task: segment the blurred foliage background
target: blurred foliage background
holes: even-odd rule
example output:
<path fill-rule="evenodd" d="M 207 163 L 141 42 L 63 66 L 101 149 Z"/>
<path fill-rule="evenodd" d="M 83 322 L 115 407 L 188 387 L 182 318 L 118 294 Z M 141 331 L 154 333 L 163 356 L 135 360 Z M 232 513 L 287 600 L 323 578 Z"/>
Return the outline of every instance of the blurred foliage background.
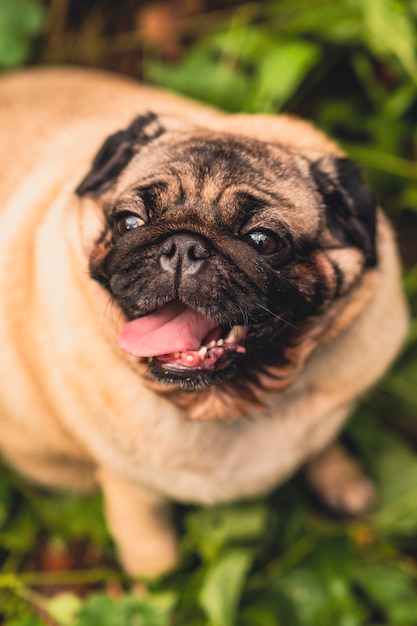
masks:
<path fill-rule="evenodd" d="M 148 594 L 132 595 L 127 577 L 120 571 L 102 518 L 100 496 L 82 499 L 39 492 L 3 467 L 0 483 L 0 623 L 9 626 L 183 626 L 415 626 L 417 622 L 417 86 L 417 0 L 265 0 L 261 2 L 190 0 L 48 0 L 0 0 L 0 69 L 5 72 L 33 64 L 79 64 L 121 72 L 216 105 L 228 111 L 271 112 L 285 111 L 306 117 L 335 138 L 359 162 L 396 228 L 404 265 L 404 287 L 408 295 L 413 319 L 407 345 L 393 370 L 362 403 L 342 434 L 345 443 L 359 458 L 378 486 L 378 506 L 374 513 L 361 520 L 336 519 L 321 508 L 299 475 L 263 500 L 205 509 L 176 506 L 175 514 L 182 541 L 180 567 L 161 580 L 146 582 Z"/>

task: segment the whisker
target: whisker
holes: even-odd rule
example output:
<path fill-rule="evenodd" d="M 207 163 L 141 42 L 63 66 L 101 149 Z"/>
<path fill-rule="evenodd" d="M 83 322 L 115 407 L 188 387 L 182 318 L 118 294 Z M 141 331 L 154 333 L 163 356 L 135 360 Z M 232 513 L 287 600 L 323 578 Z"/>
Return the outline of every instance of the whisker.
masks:
<path fill-rule="evenodd" d="M 102 331 L 104 331 L 105 317 L 106 319 L 108 309 L 111 307 L 113 310 L 113 306 L 114 302 L 113 299 L 111 295 L 109 295 L 106 305 L 104 308 L 102 315 L 102 322 L 101 327 L 102 325 Z M 113 314 L 111 311 L 111 316 L 113 316 Z"/>
<path fill-rule="evenodd" d="M 249 322 L 249 316 L 247 312 L 240 306 L 239 307 L 239 308 L 241 312 L 244 326 L 248 326 Z"/>
<path fill-rule="evenodd" d="M 265 306 L 259 303 L 259 307 L 266 311 L 269 314 L 276 319 L 283 322 L 297 331 L 299 327 L 290 322 L 281 316 L 273 312 Z"/>

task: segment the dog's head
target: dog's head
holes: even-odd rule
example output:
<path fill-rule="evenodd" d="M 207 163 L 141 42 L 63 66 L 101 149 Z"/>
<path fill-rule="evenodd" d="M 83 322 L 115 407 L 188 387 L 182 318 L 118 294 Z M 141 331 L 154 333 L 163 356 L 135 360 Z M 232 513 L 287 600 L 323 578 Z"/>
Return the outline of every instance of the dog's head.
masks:
<path fill-rule="evenodd" d="M 147 365 L 147 378 L 184 399 L 185 391 L 206 389 L 213 385 L 237 397 L 250 393 L 253 398 L 269 376 L 278 386 L 286 386 L 326 325 L 333 311 L 339 311 L 367 269 L 376 265 L 375 238 L 375 203 L 357 168 L 349 159 L 328 154 L 308 157 L 277 144 L 231 134 L 207 131 L 150 114 L 136 118 L 128 128 L 107 138 L 76 193 L 90 196 L 102 207 L 105 224 L 90 255 L 91 276 L 101 282 L 126 315 L 127 323 L 118 338 L 119 347 Z"/>

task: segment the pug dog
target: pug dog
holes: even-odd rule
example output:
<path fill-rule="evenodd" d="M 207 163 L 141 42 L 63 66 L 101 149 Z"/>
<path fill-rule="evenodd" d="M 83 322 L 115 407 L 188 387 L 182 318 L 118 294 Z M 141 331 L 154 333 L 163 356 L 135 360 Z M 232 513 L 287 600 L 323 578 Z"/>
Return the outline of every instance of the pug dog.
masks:
<path fill-rule="evenodd" d="M 176 540 L 167 515 L 168 501 L 210 504 L 265 494 L 305 464 L 307 477 L 328 505 L 346 513 L 361 513 L 372 503 L 373 487 L 334 440 L 358 399 L 382 376 L 400 349 L 407 329 L 407 311 L 401 291 L 399 265 L 393 233 L 356 165 L 330 140 L 308 123 L 285 115 L 231 115 L 125 79 L 86 69 L 34 69 L 0 79 L 1 162 L 0 297 L 0 447 L 3 457 L 22 474 L 43 486 L 85 492 L 99 485 L 103 493 L 108 523 L 126 570 L 134 575 L 157 575 L 173 565 L 177 555 Z"/>

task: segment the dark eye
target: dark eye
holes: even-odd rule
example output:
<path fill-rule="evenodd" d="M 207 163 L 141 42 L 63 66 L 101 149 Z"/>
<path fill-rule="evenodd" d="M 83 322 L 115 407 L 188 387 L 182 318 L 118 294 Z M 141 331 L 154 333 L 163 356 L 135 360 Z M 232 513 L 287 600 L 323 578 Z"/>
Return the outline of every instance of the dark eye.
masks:
<path fill-rule="evenodd" d="M 261 255 L 271 255 L 277 253 L 284 245 L 283 241 L 273 233 L 266 231 L 253 231 L 244 236 L 243 240 Z"/>
<path fill-rule="evenodd" d="M 116 220 L 115 225 L 116 232 L 121 236 L 125 235 L 129 231 L 136 229 L 140 227 L 144 224 L 144 220 L 138 216 L 134 214 L 129 214 L 121 216 Z"/>

